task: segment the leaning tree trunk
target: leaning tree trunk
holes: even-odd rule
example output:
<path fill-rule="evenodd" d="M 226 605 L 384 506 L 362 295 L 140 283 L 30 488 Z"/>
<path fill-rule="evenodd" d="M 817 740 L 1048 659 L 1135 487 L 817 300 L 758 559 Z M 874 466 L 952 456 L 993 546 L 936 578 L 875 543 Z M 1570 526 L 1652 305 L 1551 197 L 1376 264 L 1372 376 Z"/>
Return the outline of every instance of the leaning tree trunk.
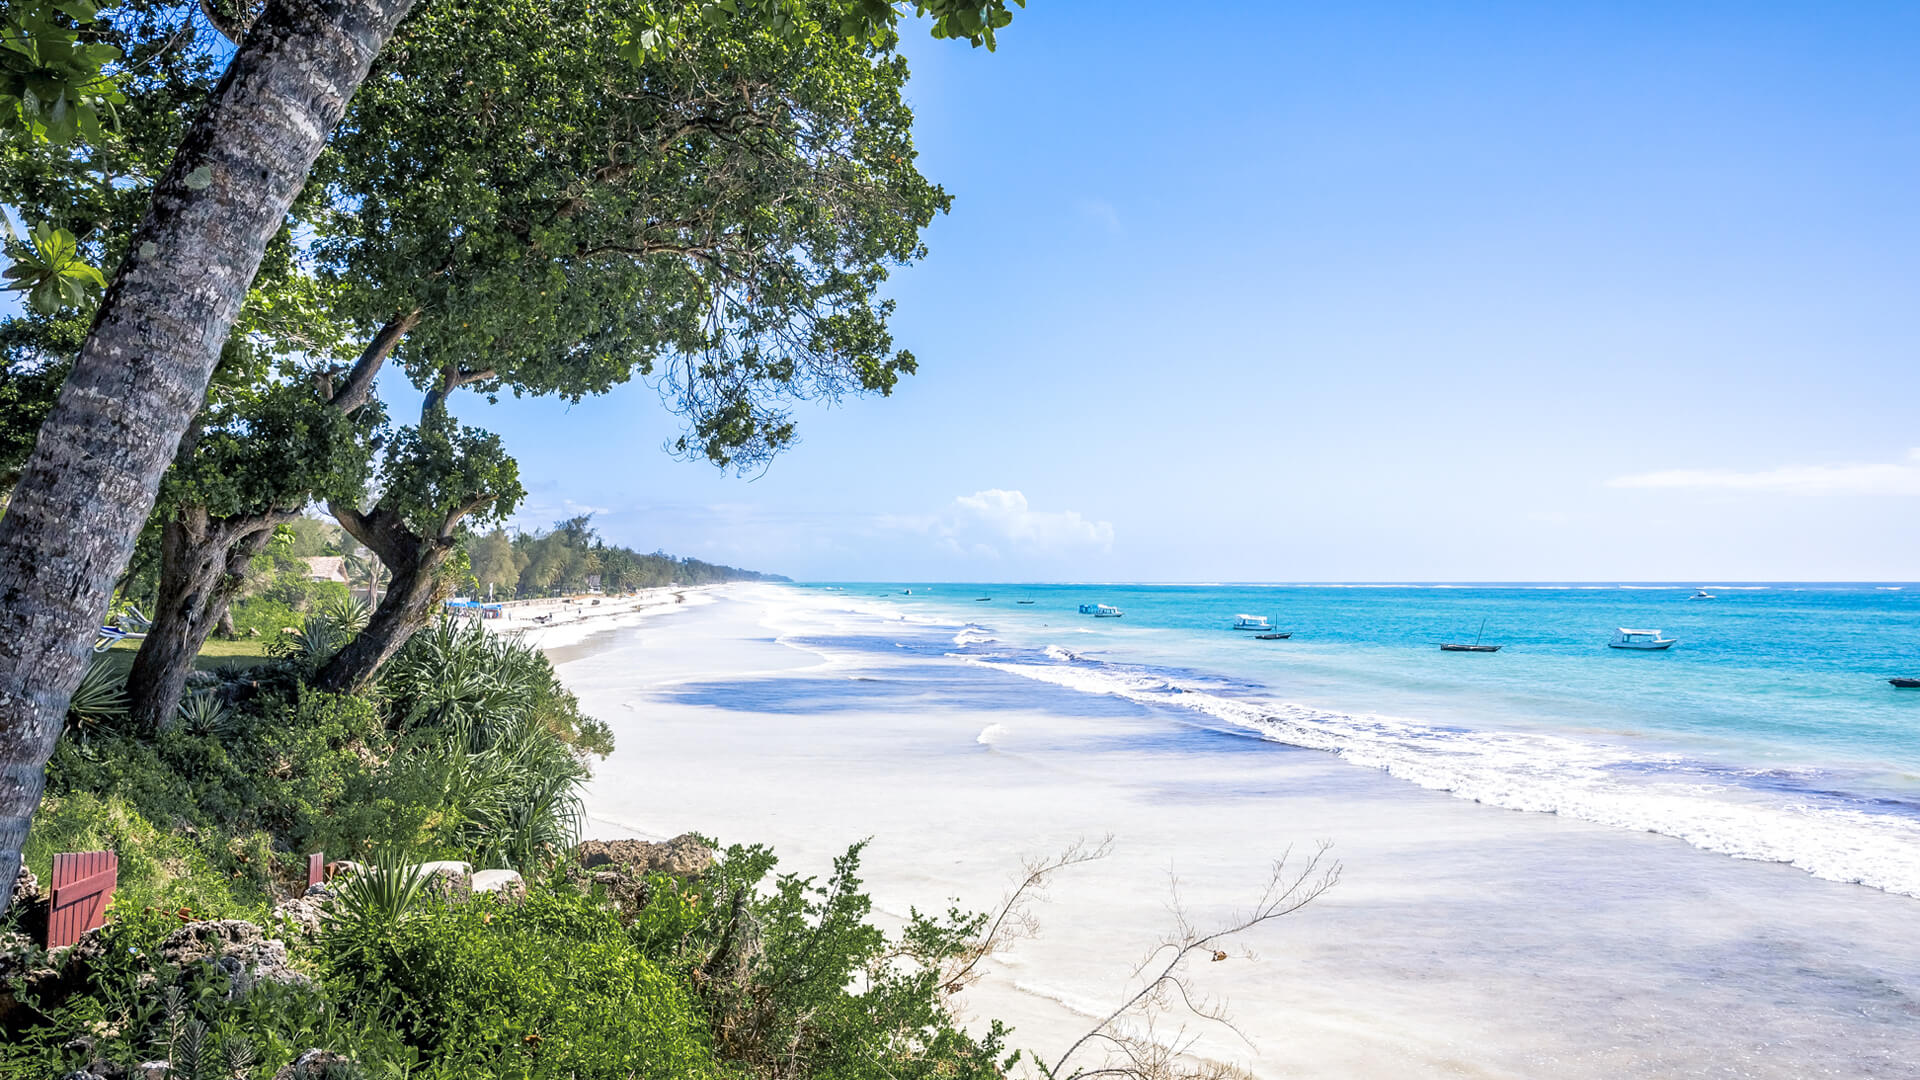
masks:
<path fill-rule="evenodd" d="M 152 730 L 167 726 L 182 695 L 199 651 L 215 628 L 232 635 L 231 606 L 253 558 L 266 548 L 278 526 L 296 519 L 299 509 L 268 509 L 221 518 L 211 518 L 204 504 L 187 503 L 163 526 L 158 598 L 154 619 L 129 674 L 130 713 L 135 722 Z M 369 400 L 374 379 L 400 338 L 418 323 L 418 311 L 393 319 L 379 331 L 337 389 L 330 374 L 322 374 L 318 388 L 330 407 L 351 415 Z M 189 432 L 176 461 L 189 464 L 197 436 Z"/>
<path fill-rule="evenodd" d="M 227 620 L 232 600 L 253 557 L 265 549 L 278 525 L 294 518 L 298 512 L 284 512 L 233 519 L 208 519 L 202 507 L 190 507 L 162 529 L 160 589 L 152 622 L 130 671 L 128 685 L 131 717 L 135 724 L 153 730 L 167 726 L 183 694 L 197 655 L 215 626 Z"/>
<path fill-rule="evenodd" d="M 12 882 L 70 695 L 85 669 L 90 640 L 154 501 L 159 481 L 204 395 L 219 353 L 263 255 L 345 107 L 413 0 L 270 0 L 242 42 L 202 116 L 191 126 L 95 316 L 92 330 L 41 433 L 0 524 L 0 882 Z M 0 888 L 0 912 L 10 900 L 10 890 Z"/>
<path fill-rule="evenodd" d="M 439 572 L 458 545 L 453 532 L 464 512 L 451 516 L 439 534 L 430 538 L 413 533 L 393 510 L 379 506 L 364 514 L 345 506 L 329 506 L 339 523 L 387 567 L 391 575 L 385 595 L 364 629 L 323 666 L 313 682 L 320 688 L 336 692 L 350 692 L 365 687 L 416 631 L 427 624 L 446 584 Z"/>

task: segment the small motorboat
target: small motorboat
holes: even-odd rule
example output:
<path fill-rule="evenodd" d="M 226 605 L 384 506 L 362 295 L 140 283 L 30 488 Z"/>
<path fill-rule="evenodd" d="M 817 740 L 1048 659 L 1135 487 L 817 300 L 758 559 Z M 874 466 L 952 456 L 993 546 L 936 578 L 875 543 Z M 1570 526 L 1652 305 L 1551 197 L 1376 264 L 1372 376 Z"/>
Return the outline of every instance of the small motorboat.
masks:
<path fill-rule="evenodd" d="M 1267 617 L 1242 614 L 1237 617 L 1233 629 L 1247 631 L 1268 631 L 1272 629 Z"/>
<path fill-rule="evenodd" d="M 1119 608 L 1104 604 L 1081 604 L 1078 609 L 1080 614 L 1091 615 L 1097 618 L 1116 618 L 1124 616 L 1124 612 Z"/>
<path fill-rule="evenodd" d="M 1442 651 L 1457 652 L 1488 653 L 1497 652 L 1503 646 L 1481 644 L 1487 619 L 1484 619 L 1473 643 L 1443 643 L 1439 646 Z"/>
<path fill-rule="evenodd" d="M 1896 677 L 1888 680 L 1893 687 L 1904 689 L 1920 689 L 1920 678 L 1904 678 Z"/>
<path fill-rule="evenodd" d="M 1267 633 L 1259 633 L 1254 635 L 1256 640 L 1284 640 L 1292 637 L 1292 632 L 1269 632 Z"/>
<path fill-rule="evenodd" d="M 1656 629 L 1640 629 L 1618 628 L 1613 640 L 1608 643 L 1611 648 L 1649 651 L 1669 649 L 1679 641 L 1664 637 L 1663 631 Z"/>
<path fill-rule="evenodd" d="M 1693 594 L 1685 599 L 1692 601 L 1701 600 L 1712 600 L 1717 599 L 1717 596 L 1704 590 L 1698 590 Z"/>
<path fill-rule="evenodd" d="M 992 600 L 992 597 L 986 596 L 975 598 L 975 602 L 988 602 Z"/>
<path fill-rule="evenodd" d="M 1026 605 L 1030 605 L 1035 603 L 1036 601 L 1028 599 L 1030 600 L 1020 600 L 1016 601 L 1017 604 Z"/>

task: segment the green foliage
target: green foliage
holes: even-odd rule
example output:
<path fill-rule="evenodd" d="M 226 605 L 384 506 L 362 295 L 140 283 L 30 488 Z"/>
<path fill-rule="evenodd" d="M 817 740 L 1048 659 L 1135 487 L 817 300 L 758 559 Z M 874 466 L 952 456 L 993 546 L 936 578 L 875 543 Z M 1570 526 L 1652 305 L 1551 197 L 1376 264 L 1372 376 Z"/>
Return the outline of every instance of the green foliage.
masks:
<path fill-rule="evenodd" d="M 301 619 L 296 630 L 291 633 L 285 632 L 267 642 L 268 654 L 287 660 L 305 676 L 310 676 L 329 660 L 352 639 L 358 628 L 347 622 L 357 616 L 359 610 L 346 604 L 335 605 L 333 614 L 314 612 Z"/>
<path fill-rule="evenodd" d="M 26 292 L 29 310 L 42 315 L 54 315 L 63 309 L 81 307 L 106 287 L 106 282 L 100 272 L 81 258 L 76 238 L 65 230 L 41 222 L 34 227 L 24 240 L 10 237 L 9 252 L 14 262 L 3 275 L 10 281 L 5 290 Z"/>
<path fill-rule="evenodd" d="M 168 476 L 162 497 L 168 506 L 197 505 L 215 518 L 305 506 L 312 499 L 357 499 L 369 480 L 371 447 L 383 429 L 385 415 L 375 402 L 348 415 L 330 405 L 327 392 L 313 380 L 295 373 L 292 377 L 254 379 L 218 390 L 195 422 L 195 428 Z"/>
<path fill-rule="evenodd" d="M 0 21 L 0 131 L 20 130 L 40 141 L 63 145 L 77 138 L 99 139 L 104 133 L 100 119 L 126 100 L 105 69 L 122 55 L 113 44 L 95 40 L 87 25 L 95 20 L 102 5 L 89 0 L 13 0 Z"/>
<path fill-rule="evenodd" d="M 582 516 L 556 523 L 552 530 L 542 533 L 523 533 L 511 540 L 511 556 L 517 571 L 517 589 L 509 590 L 521 596 L 536 596 L 555 591 L 578 591 L 588 588 L 590 575 L 598 575 L 604 592 L 614 593 L 673 584 L 689 586 L 735 581 L 780 580 L 787 579 L 689 558 L 678 558 L 659 552 L 643 554 L 624 547 L 607 544 L 596 535 L 587 516 Z M 496 539 L 490 536 L 480 543 L 492 545 Z"/>
<path fill-rule="evenodd" d="M 132 909 L 116 903 L 116 915 L 102 933 L 99 950 L 83 961 L 70 953 L 62 963 L 72 991 L 7 1013 L 0 1034 L 0 1079 L 29 1080 L 69 1075 L 96 1060 L 124 1069 L 138 1062 L 164 1060 L 172 1064 L 167 1075 L 186 1080 L 234 1080 L 248 1076 L 271 1077 L 305 1050 L 316 1047 L 348 1055 L 374 1075 L 403 1075 L 416 1063 L 416 1054 L 373 1015 L 336 1003 L 318 986 L 262 982 L 244 994 L 232 994 L 227 978 L 203 963 L 180 969 L 160 961 L 156 946 L 181 923 L 170 911 Z"/>
<path fill-rule="evenodd" d="M 915 170 L 903 61 L 882 47 L 855 43 L 822 28 L 825 16 L 838 23 L 838 0 L 807 0 L 808 18 L 781 32 L 750 18 L 688 25 L 669 62 L 633 67 L 618 55 L 632 10 L 571 0 L 457 0 L 420 9 L 382 55 L 314 172 L 328 205 L 316 214 L 316 254 L 363 326 L 382 325 L 396 309 L 426 312 L 395 355 L 418 383 L 579 397 L 658 370 L 669 399 L 689 424 L 678 450 L 725 465 L 748 465 L 793 441 L 792 400 L 889 390 L 915 363 L 892 346 L 881 288 L 890 267 L 922 256 L 919 233 L 950 200 Z"/>
<path fill-rule="evenodd" d="M 576 697 L 560 683 L 544 653 L 518 640 L 492 635 L 469 621 L 444 619 L 414 636 L 387 669 L 382 689 L 391 696 L 394 714 L 405 726 L 447 729 L 475 752 L 508 742 L 518 726 L 526 720 L 584 752 L 605 756 L 612 748 L 605 726 L 580 713 Z"/>
<path fill-rule="evenodd" d="M 1003 1033 L 997 1024 L 978 1042 L 956 1027 L 946 1005 L 943 965 L 963 953 L 979 932 L 981 920 L 956 912 L 939 921 L 914 912 L 903 936 L 895 941 L 870 923 L 871 901 L 859 888 L 860 844 L 836 860 L 827 881 L 784 873 L 767 882 L 777 862 L 765 848 L 731 848 L 701 884 L 702 916 L 697 933 L 674 939 L 670 931 L 690 920 L 674 913 L 675 902 L 652 899 L 634 928 L 681 966 L 695 963 L 720 1052 L 755 1076 L 809 1075 L 840 1078 L 945 1077 L 999 1077 Z M 758 947 L 743 944 L 750 935 Z"/>
<path fill-rule="evenodd" d="M 220 834 L 160 827 L 137 810 L 127 798 L 81 791 L 46 798 L 37 814 L 24 852 L 27 865 L 45 882 L 50 880 L 52 858 L 57 852 L 111 850 L 119 854 L 118 882 L 112 908 L 116 919 L 149 907 L 175 912 L 183 908 L 204 917 L 257 917 L 266 909 L 268 880 L 239 861 L 244 856 L 250 860 L 261 851 L 256 840 L 244 837 L 232 844 Z"/>
<path fill-rule="evenodd" d="M 456 423 L 443 409 L 428 410 L 420 425 L 401 429 L 391 442 L 382 471 L 382 505 L 393 507 L 413 531 L 425 537 L 440 537 L 449 524 L 468 514 L 483 523 L 508 516 L 526 494 L 519 481 L 517 463 L 506 453 L 497 435 Z"/>
<path fill-rule="evenodd" d="M 90 660 L 80 682 L 69 699 L 67 718 L 68 727 L 76 738 L 84 740 L 125 720 L 129 712 L 129 700 L 125 690 L 126 671 L 123 667 L 102 655 L 95 655 Z"/>
<path fill-rule="evenodd" d="M 586 896 L 565 888 L 535 888 L 519 906 L 482 899 L 456 907 L 436 907 L 402 922 L 373 949 L 333 954 L 331 979 L 347 993 L 384 1002 L 396 1026 L 431 1062 L 431 1076 L 659 1078 L 663 1080 L 723 1075 L 714 1065 L 704 1023 L 683 987 L 641 953 L 613 914 Z"/>
<path fill-rule="evenodd" d="M 582 814 L 577 789 L 586 776 L 585 755 L 610 752 L 613 740 L 605 725 L 579 713 L 577 701 L 559 682 L 544 654 L 517 641 L 494 637 L 471 623 L 444 620 L 414 636 L 388 668 L 383 683 L 396 719 L 418 739 L 436 739 L 443 748 L 433 762 L 443 799 L 461 821 L 452 837 L 481 864 L 531 870 L 554 858 L 574 842 Z"/>
<path fill-rule="evenodd" d="M 217 737 L 227 734 L 233 729 L 233 712 L 214 689 L 204 689 L 184 694 L 177 708 L 175 722 L 186 734 Z"/>
<path fill-rule="evenodd" d="M 236 635 L 257 638 L 266 643 L 281 637 L 286 628 L 299 628 L 304 617 L 284 602 L 262 596 L 240 598 L 230 609 Z"/>
<path fill-rule="evenodd" d="M 836 32 L 851 42 L 883 45 L 892 42 L 900 16 L 895 0 L 846 0 L 824 7 L 799 0 L 693 0 L 679 3 L 663 2 L 639 4 L 633 13 L 631 29 L 622 39 L 622 54 L 635 64 L 668 58 L 692 25 L 760 27 L 790 39 L 801 39 L 809 33 Z M 965 39 L 976 47 L 996 48 L 995 32 L 1011 23 L 1012 15 L 1006 0 L 925 0 L 914 5 L 916 16 L 932 16 L 932 36 L 937 39 Z M 1026 0 L 1011 0 L 1023 8 Z"/>

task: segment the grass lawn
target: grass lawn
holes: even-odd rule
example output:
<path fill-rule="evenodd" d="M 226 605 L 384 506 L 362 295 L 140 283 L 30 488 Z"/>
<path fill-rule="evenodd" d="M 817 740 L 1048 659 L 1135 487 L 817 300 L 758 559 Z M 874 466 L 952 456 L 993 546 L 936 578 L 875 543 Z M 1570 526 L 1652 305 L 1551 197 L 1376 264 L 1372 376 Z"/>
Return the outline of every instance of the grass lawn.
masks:
<path fill-rule="evenodd" d="M 196 659 L 196 667 L 205 670 L 225 668 L 242 668 L 262 663 L 269 659 L 261 639 L 243 639 L 231 641 L 210 639 L 204 645 Z M 125 668 L 130 667 L 139 645 L 137 641 L 122 640 L 103 655 Z"/>

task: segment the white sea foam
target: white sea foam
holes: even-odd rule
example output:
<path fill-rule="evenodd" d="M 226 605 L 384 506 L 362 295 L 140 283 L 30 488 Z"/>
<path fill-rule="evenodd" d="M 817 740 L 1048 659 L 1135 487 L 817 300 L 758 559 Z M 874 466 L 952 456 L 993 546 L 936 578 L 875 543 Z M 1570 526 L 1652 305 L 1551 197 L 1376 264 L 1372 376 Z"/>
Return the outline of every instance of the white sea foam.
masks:
<path fill-rule="evenodd" d="M 992 723 L 983 728 L 976 738 L 976 743 L 983 746 L 990 747 L 996 746 L 1000 740 L 1006 734 L 1008 729 L 1004 725 L 997 723 Z"/>
<path fill-rule="evenodd" d="M 987 632 L 985 628 L 973 623 L 969 623 L 952 638 L 953 644 L 961 647 L 994 642 L 999 640 Z"/>
<path fill-rule="evenodd" d="M 1056 645 L 1048 644 L 1043 651 L 1049 658 L 1063 662 L 1070 662 L 1079 658 L 1075 653 Z"/>
<path fill-rule="evenodd" d="M 1746 859 L 1787 863 L 1824 879 L 1863 884 L 1889 892 L 1920 897 L 1920 821 L 1798 801 L 1728 784 L 1630 779 L 1678 760 L 1596 742 L 1539 733 L 1461 730 L 1377 715 L 1351 715 L 1279 701 L 1227 697 L 1157 675 L 1099 664 L 1023 664 L 972 658 L 970 663 L 1085 692 L 1188 709 L 1270 740 L 1328 752 L 1425 787 L 1494 806 L 1564 815 L 1605 825 L 1675 837 L 1703 849 Z"/>

